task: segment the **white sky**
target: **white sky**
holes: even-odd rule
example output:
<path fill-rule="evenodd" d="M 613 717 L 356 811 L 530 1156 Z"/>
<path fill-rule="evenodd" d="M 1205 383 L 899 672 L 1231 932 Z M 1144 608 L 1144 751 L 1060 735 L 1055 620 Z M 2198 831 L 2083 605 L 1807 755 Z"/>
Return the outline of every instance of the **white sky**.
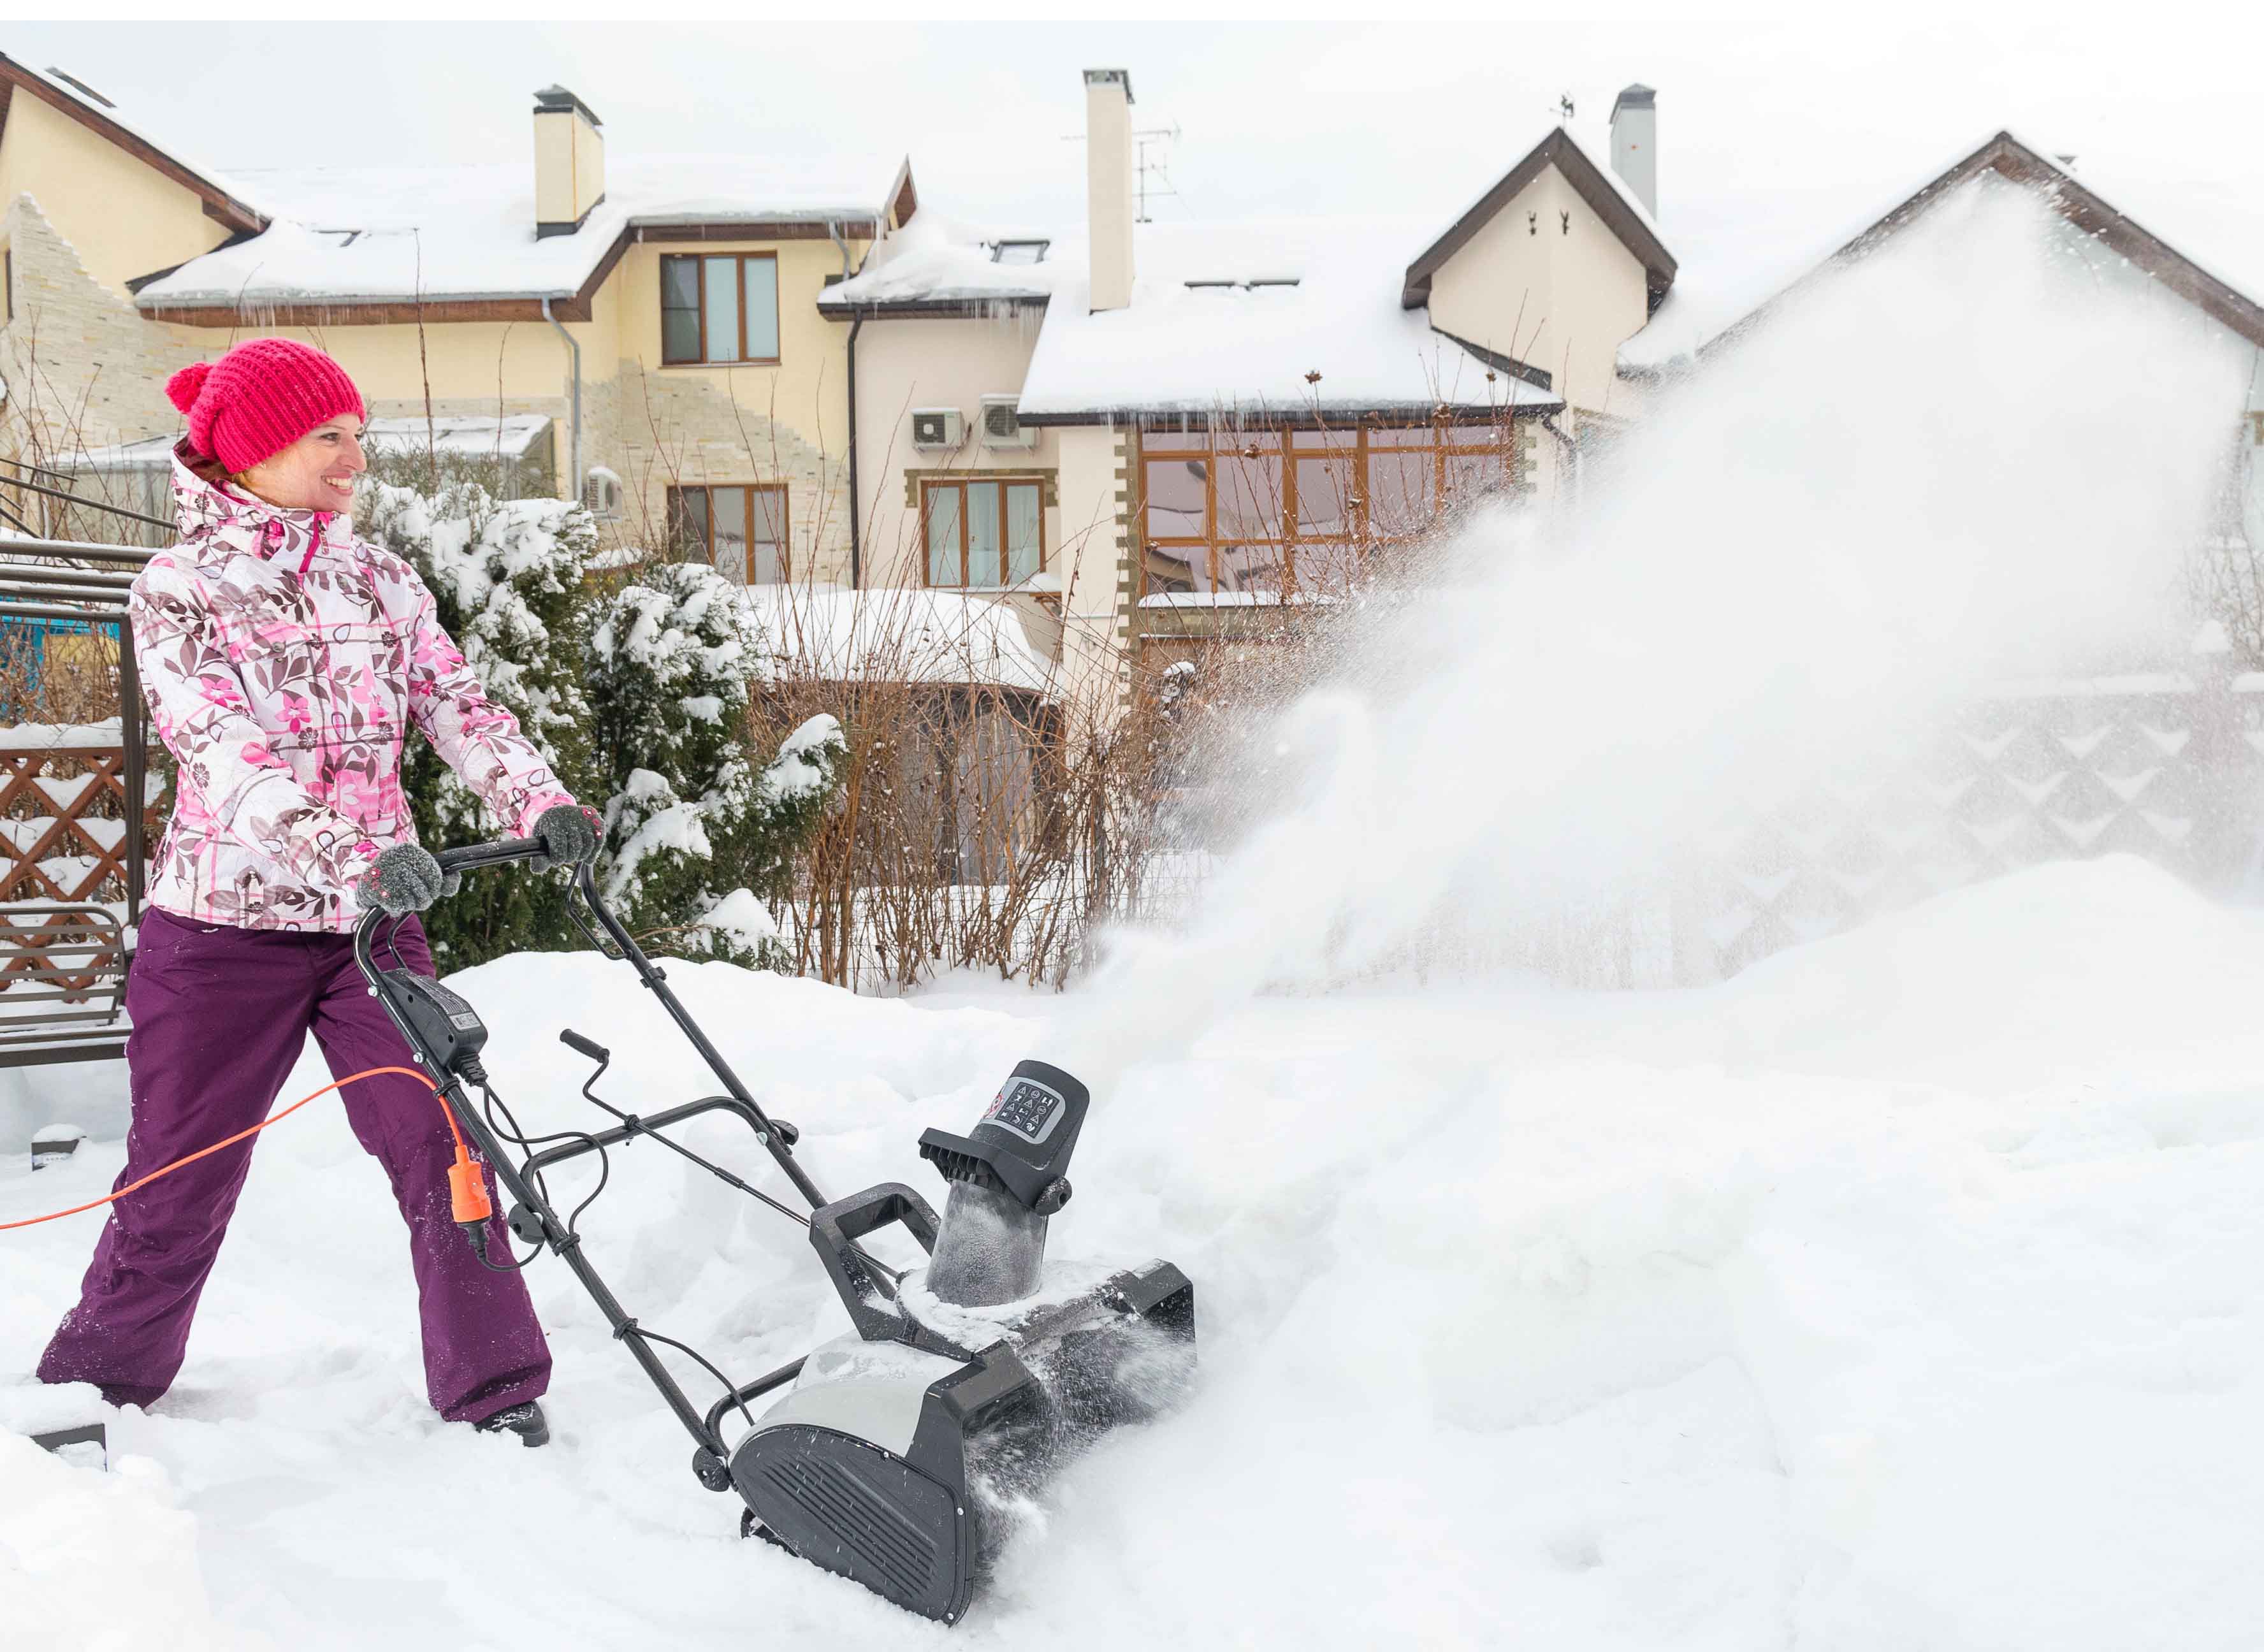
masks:
<path fill-rule="evenodd" d="M 1659 88 L 1662 215 L 1672 245 L 1679 214 L 1750 213 L 1756 226 L 1823 192 L 1858 206 L 2007 124 L 2045 148 L 2184 169 L 2264 177 L 2253 127 L 2264 24 L 2182 22 L 2159 8 L 2123 13 L 2114 29 L 2077 26 L 2064 11 L 2032 24 L 1895 23 L 1867 6 L 1854 26 L 1810 22 L 1405 24 L 906 24 L 866 20 L 718 25 L 10 23 L 0 26 L 0 52 L 62 68 L 171 132 L 195 123 L 199 156 L 215 168 L 526 157 L 533 89 L 562 80 L 599 111 L 615 150 L 909 151 L 927 203 L 954 217 L 1050 225 L 1082 214 L 1082 68 L 1128 68 L 1141 124 L 1179 127 L 1170 170 L 1179 192 L 1157 215 L 1456 210 L 1510 163 L 1569 91 L 1592 130 L 1619 86 L 1638 78 Z M 197 63 L 226 64 L 225 77 L 198 77 Z"/>

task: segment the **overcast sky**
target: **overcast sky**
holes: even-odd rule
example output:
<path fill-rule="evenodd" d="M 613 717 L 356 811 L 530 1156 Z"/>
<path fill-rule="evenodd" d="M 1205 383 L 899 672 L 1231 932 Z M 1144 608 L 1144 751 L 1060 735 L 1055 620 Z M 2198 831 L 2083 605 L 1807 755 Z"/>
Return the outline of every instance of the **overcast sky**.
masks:
<path fill-rule="evenodd" d="M 599 112 L 614 150 L 910 152 L 927 204 L 958 218 L 1043 226 L 1081 217 L 1082 68 L 1119 65 L 1131 71 L 1139 126 L 1179 127 L 1160 215 L 1452 210 L 1515 160 L 1568 93 L 1586 121 L 1607 112 L 1617 87 L 1639 79 L 1659 89 L 1661 214 L 1672 243 L 1678 215 L 1741 196 L 1758 206 L 1855 184 L 1860 207 L 1883 180 L 1914 180 L 1992 129 L 2008 125 L 2044 147 L 2179 168 L 2234 169 L 2264 180 L 2256 129 L 2262 25 L 2181 23 L 2156 8 L 2124 12 L 2111 31 L 2071 24 L 1894 25 L 1867 7 L 1856 33 L 1805 23 L 1219 24 L 603 25 L 0 23 L 0 52 L 72 72 L 133 112 L 166 111 L 166 130 L 194 129 L 198 154 L 215 168 L 527 157 L 533 90 L 562 80 Z M 195 64 L 226 65 L 225 78 L 198 78 Z"/>

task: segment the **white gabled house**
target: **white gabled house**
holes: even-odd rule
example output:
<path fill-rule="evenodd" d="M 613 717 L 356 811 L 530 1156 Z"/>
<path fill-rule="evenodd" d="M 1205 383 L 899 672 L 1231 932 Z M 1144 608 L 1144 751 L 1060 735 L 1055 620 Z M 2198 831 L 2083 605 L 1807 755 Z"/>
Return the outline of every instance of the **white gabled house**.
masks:
<path fill-rule="evenodd" d="M 1489 494 L 1549 492 L 1581 419 L 1611 414 L 1617 352 L 1672 287 L 1676 269 L 1642 193 L 1650 174 L 1615 177 L 1561 127 L 1542 136 L 1452 222 L 1355 218 L 1151 223 L 1134 221 L 1129 76 L 1099 69 L 1087 74 L 1088 221 L 1075 233 L 969 233 L 928 215 L 883 239 L 858 272 L 820 298 L 820 312 L 849 324 L 860 582 L 999 593 L 1075 683 L 1124 688 L 1136 664 L 1165 665 L 1234 628 L 1236 615 L 1339 584 L 1363 547 L 1421 532 L 1458 503 Z M 1648 90 L 1630 87 L 1615 120 L 1628 152 L 1648 163 L 1653 113 Z"/>

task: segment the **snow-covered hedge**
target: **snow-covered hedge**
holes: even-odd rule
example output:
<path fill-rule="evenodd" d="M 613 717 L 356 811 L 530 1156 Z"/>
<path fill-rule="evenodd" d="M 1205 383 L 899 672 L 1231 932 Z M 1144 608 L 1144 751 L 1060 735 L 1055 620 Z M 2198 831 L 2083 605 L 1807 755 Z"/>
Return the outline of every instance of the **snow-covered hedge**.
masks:
<path fill-rule="evenodd" d="M 380 482 L 370 486 L 363 531 L 413 563 L 433 592 L 440 618 L 494 699 L 514 713 L 570 792 L 603 810 L 608 830 L 599 869 L 608 896 L 653 949 L 783 967 L 789 963 L 761 902 L 782 891 L 797 852 L 831 797 L 843 741 L 831 716 L 808 719 L 766 764 L 748 745 L 749 654 L 735 589 L 705 564 L 654 565 L 608 591 L 596 580 L 597 537 L 591 516 L 578 503 L 548 498 L 497 500 L 475 482 L 456 481 L 429 495 Z M 460 967 L 512 950 L 580 946 L 558 879 L 479 879 L 427 914 L 426 928 L 445 965 Z M 428 844 L 468 843 L 504 830 L 421 741 L 412 745 L 405 772 L 420 835 Z"/>
<path fill-rule="evenodd" d="M 796 850 L 809 837 L 832 793 L 844 745 L 838 723 L 828 714 L 809 718 L 789 735 L 770 764 L 758 768 L 745 743 L 749 659 L 735 587 L 704 564 L 656 565 L 604 599 L 591 623 L 589 684 L 595 749 L 608 793 L 606 893 L 636 931 L 672 938 L 677 950 L 779 967 L 788 960 L 766 922 L 756 924 L 761 897 L 782 893 Z"/>

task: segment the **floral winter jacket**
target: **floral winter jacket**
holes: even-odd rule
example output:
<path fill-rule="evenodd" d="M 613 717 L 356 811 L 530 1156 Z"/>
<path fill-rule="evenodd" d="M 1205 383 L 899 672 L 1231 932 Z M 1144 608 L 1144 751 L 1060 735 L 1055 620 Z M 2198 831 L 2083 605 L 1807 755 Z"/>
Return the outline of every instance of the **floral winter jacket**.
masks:
<path fill-rule="evenodd" d="M 416 839 L 400 778 L 404 741 L 413 723 L 508 830 L 526 836 L 543 810 L 570 800 L 509 713 L 494 705 L 436 618 L 433 598 L 407 562 L 352 534 L 350 524 L 330 513 L 278 508 L 194 474 L 176 458 L 174 488 L 181 544 L 153 558 L 134 582 L 129 601 L 137 662 L 156 732 L 178 761 L 177 797 L 148 897 L 156 907 L 192 919 L 261 930 L 347 932 L 359 916 L 351 888 L 386 846 Z"/>

